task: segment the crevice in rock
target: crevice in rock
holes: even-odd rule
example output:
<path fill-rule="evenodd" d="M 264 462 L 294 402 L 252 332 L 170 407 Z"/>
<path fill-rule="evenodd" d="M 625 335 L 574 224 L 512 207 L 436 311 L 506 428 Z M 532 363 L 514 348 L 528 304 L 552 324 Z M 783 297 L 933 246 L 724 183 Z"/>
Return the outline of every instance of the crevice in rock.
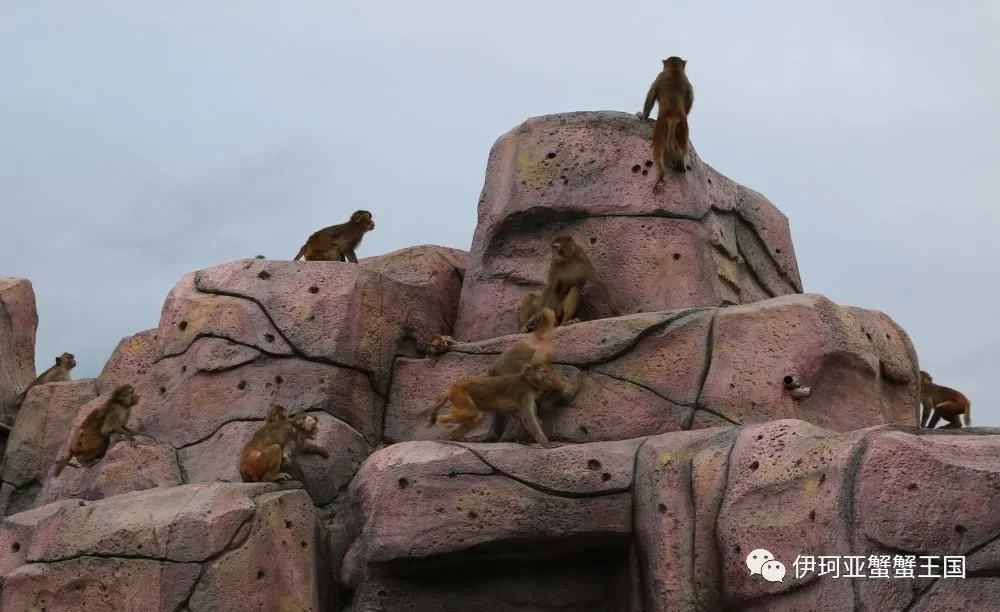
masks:
<path fill-rule="evenodd" d="M 295 357 L 304 360 L 327 365 L 331 365 L 359 372 L 366 376 L 374 392 L 380 396 L 384 396 L 377 387 L 374 380 L 375 373 L 359 366 L 343 363 L 336 360 L 324 357 L 316 357 L 308 355 L 292 342 L 278 325 L 266 308 L 256 298 L 222 290 L 211 290 L 203 288 L 201 284 L 201 271 L 195 274 L 194 286 L 197 291 L 208 295 L 218 295 L 245 300 L 256 305 L 284 342 L 291 348 Z"/>
<path fill-rule="evenodd" d="M 717 412 L 705 406 L 702 400 L 702 396 L 707 379 L 711 368 L 715 342 L 714 335 L 714 327 L 716 318 L 720 309 L 714 309 L 709 322 L 709 326 L 706 334 L 704 363 L 702 371 L 700 375 L 694 405 L 695 410 L 692 411 L 684 427 L 685 430 L 690 430 L 697 410 L 704 410 L 735 424 L 739 424 L 732 419 Z"/>
<path fill-rule="evenodd" d="M 205 574 L 208 564 L 213 562 L 225 554 L 241 547 L 245 544 L 249 537 L 250 529 L 248 528 L 242 538 L 239 537 L 244 528 L 248 526 L 254 519 L 257 512 L 255 508 L 255 512 L 249 516 L 238 526 L 230 540 L 220 551 L 200 562 L 199 574 L 192 583 L 191 588 L 187 595 L 175 610 L 177 611 L 184 610 L 189 608 L 190 600 L 196 591 Z M 238 543 L 235 540 L 240 539 Z"/>
<path fill-rule="evenodd" d="M 263 348 L 222 335 L 208 332 L 203 332 L 197 334 L 187 345 L 183 350 L 172 353 L 164 354 L 154 359 L 152 364 L 157 364 L 165 360 L 179 357 L 187 353 L 198 341 L 206 338 L 223 340 L 232 344 L 242 346 L 257 351 L 258 355 L 246 361 L 234 365 L 211 369 L 205 369 L 199 368 L 196 372 L 213 373 L 224 372 L 230 370 L 255 362 L 263 355 L 275 358 L 294 358 L 294 355 L 270 352 Z"/>
<path fill-rule="evenodd" d="M 776 260 L 771 252 L 767 247 L 767 242 L 761 237 L 756 225 L 741 212 L 741 207 L 745 199 L 746 193 L 746 188 L 742 186 L 738 185 L 738 190 L 737 201 L 735 202 L 731 211 L 720 209 L 714 206 L 711 207 L 709 212 L 714 211 L 718 213 L 727 213 L 734 214 L 738 220 L 742 222 L 746 229 L 750 231 L 760 243 L 766 247 L 762 251 L 767 257 L 783 280 L 794 290 L 799 293 L 803 292 L 801 284 L 793 281 L 782 265 Z M 704 219 L 708 213 L 701 218 Z"/>
<path fill-rule="evenodd" d="M 752 259 L 746 253 L 740 243 L 740 239 L 736 238 L 736 245 L 738 253 L 743 262 L 743 267 L 749 274 L 754 283 L 770 298 L 777 297 L 778 294 L 766 284 L 752 263 Z M 738 236 L 739 230 L 736 231 Z M 748 229 L 747 231 L 753 231 Z"/>
<path fill-rule="evenodd" d="M 931 578 L 927 584 L 923 587 L 918 589 L 916 594 L 911 602 L 903 611 L 908 612 L 930 591 L 940 578 Z M 976 553 L 999 540 L 1000 540 L 1000 533 L 972 547 L 965 552 L 960 554 L 967 559 Z M 982 571 L 990 572 L 999 571 L 993 568 L 987 568 Z"/>
<path fill-rule="evenodd" d="M 511 474 L 499 468 L 491 463 L 473 448 L 460 443 L 448 441 L 442 441 L 442 443 L 468 450 L 488 467 L 494 470 L 495 474 L 509 479 L 537 492 L 558 497 L 573 499 L 595 498 L 621 494 L 628 491 L 631 485 L 592 493 L 580 493 L 562 490 L 535 483 Z M 634 471 L 631 477 L 634 481 Z"/>
<path fill-rule="evenodd" d="M 725 592 L 725 573 L 723 565 L 724 551 L 719 538 L 718 526 L 718 522 L 725 504 L 730 488 L 730 474 L 733 455 L 741 434 L 743 430 L 743 426 L 739 426 L 731 433 L 732 437 L 724 465 L 723 482 L 722 480 L 723 489 L 713 523 L 715 531 L 713 540 L 715 546 L 716 554 L 717 570 L 720 582 L 718 586 L 720 594 L 724 597 Z"/>
<path fill-rule="evenodd" d="M 873 431 L 862 436 L 853 450 L 847 464 L 846 472 L 838 500 L 838 515 L 843 523 L 847 543 L 851 550 L 858 550 L 856 534 L 856 496 L 859 483 L 858 478 L 862 463 L 867 452 L 871 439 L 879 435 L 881 431 Z M 852 577 L 851 582 L 855 609 L 859 608 L 861 601 L 858 579 Z"/>

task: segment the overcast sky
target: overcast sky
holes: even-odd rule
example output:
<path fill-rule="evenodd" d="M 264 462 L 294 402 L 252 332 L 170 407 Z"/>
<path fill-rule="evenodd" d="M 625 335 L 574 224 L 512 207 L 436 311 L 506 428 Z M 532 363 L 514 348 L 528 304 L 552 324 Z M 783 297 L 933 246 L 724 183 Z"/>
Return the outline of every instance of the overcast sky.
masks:
<path fill-rule="evenodd" d="M 39 370 L 64 350 L 78 355 L 77 377 L 95 376 L 121 337 L 156 325 L 164 296 L 185 272 L 248 256 L 291 257 L 313 229 L 342 221 L 357 207 L 374 210 L 378 226 L 358 251 L 362 257 L 424 242 L 469 249 L 489 147 L 503 133 L 530 116 L 577 110 L 638 110 L 663 56 L 683 55 L 696 92 L 690 136 L 701 157 L 724 174 L 764 194 L 789 216 L 804 287 L 841 303 L 883 309 L 910 333 L 925 369 L 971 396 L 975 424 L 1000 425 L 1000 410 L 988 390 L 998 375 L 1000 332 L 995 317 L 1000 261 L 1000 79 L 1000 2 L 834 2 L 708 3 L 550 1 L 454 2 L 93 1 L 0 1 L 0 275 L 27 277 L 34 283 L 40 318 L 37 349 Z"/>

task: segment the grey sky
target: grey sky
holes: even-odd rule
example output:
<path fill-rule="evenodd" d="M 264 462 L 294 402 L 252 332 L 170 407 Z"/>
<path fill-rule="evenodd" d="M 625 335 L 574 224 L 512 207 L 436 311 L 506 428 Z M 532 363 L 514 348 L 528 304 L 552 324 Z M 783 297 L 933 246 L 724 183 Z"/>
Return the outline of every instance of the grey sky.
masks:
<path fill-rule="evenodd" d="M 373 209 L 379 225 L 358 251 L 361 257 L 424 242 L 469 249 L 488 150 L 498 136 L 530 116 L 576 110 L 638 110 L 662 56 L 683 55 L 696 92 L 690 136 L 701 157 L 726 175 L 763 193 L 789 216 L 804 287 L 840 302 L 882 309 L 909 331 L 924 368 L 973 398 L 975 424 L 1000 425 L 1000 411 L 988 390 L 997 375 L 1000 331 L 994 318 L 1000 250 L 1000 119 L 998 115 L 1000 3 L 840 2 L 703 3 L 551 1 L 457 2 L 266 2 L 262 1 L 66 2 L 0 2 L 0 274 L 31 278 L 39 303 L 38 364 L 42 369 L 64 349 L 78 355 L 78 377 L 97 375 L 119 338 L 156 325 L 164 296 L 184 272 L 259 253 L 289 259 L 313 229 L 341 221 L 356 207 Z"/>

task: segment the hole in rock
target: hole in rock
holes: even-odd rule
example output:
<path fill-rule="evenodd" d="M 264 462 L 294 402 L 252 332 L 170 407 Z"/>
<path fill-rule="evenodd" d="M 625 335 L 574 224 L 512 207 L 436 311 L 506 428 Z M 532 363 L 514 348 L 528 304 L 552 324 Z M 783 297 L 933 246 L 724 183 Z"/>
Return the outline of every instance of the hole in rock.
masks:
<path fill-rule="evenodd" d="M 187 328 L 188 324 L 188 322 L 183 320 L 178 324 L 179 330 L 183 331 Z"/>
<path fill-rule="evenodd" d="M 474 520 L 478 518 L 478 514 L 474 511 L 470 510 L 467 514 L 468 518 Z"/>
<path fill-rule="evenodd" d="M 587 467 L 591 470 L 599 470 L 602 466 L 601 462 L 595 459 L 590 459 L 587 463 Z"/>
<path fill-rule="evenodd" d="M 285 527 L 287 528 L 291 528 L 292 526 L 292 522 L 289 520 L 285 520 Z"/>
<path fill-rule="evenodd" d="M 237 388 L 240 390 L 241 390 L 245 389 L 247 385 L 246 381 L 241 381 L 237 384 Z"/>
<path fill-rule="evenodd" d="M 402 478 L 398 479 L 398 484 L 399 488 L 404 489 L 409 485 L 409 481 L 405 478 Z"/>
<path fill-rule="evenodd" d="M 606 472 L 603 472 L 601 476 L 601 480 L 605 482 L 610 480 L 611 478 L 611 474 Z"/>
<path fill-rule="evenodd" d="M 283 379 L 280 375 L 276 375 L 274 379 L 275 384 L 279 384 L 283 383 Z"/>
<path fill-rule="evenodd" d="M 955 524 L 954 529 L 957 533 L 962 534 L 966 532 L 966 528 L 962 525 L 956 525 Z"/>
<path fill-rule="evenodd" d="M 634 174 L 635 173 L 639 172 L 641 169 L 641 167 L 638 163 L 631 168 L 631 170 Z"/>
<path fill-rule="evenodd" d="M 265 575 L 265 572 L 262 570 L 258 570 L 257 575 L 257 580 L 258 580 L 262 579 Z"/>
<path fill-rule="evenodd" d="M 665 513 L 667 509 L 666 505 L 662 503 L 658 504 L 658 511 L 661 513 Z"/>
<path fill-rule="evenodd" d="M 676 261 L 681 259 L 681 254 L 679 253 L 674 253 L 672 257 Z"/>
<path fill-rule="evenodd" d="M 651 160 L 646 160 L 644 164 L 647 168 L 652 167 L 653 165 L 653 161 Z"/>
<path fill-rule="evenodd" d="M 750 469 L 756 471 L 759 467 L 759 462 L 755 460 L 749 466 Z"/>
<path fill-rule="evenodd" d="M 16 553 L 20 550 L 20 545 L 17 541 L 12 544 L 12 550 L 15 554 Z"/>
<path fill-rule="evenodd" d="M 274 334 L 266 333 L 265 332 L 264 337 L 265 341 L 269 343 L 274 342 L 275 338 Z"/>
<path fill-rule="evenodd" d="M 816 516 L 816 512 L 815 510 L 811 510 L 809 513 L 809 517 L 810 521 L 815 521 Z"/>
<path fill-rule="evenodd" d="M 555 158 L 556 154 L 555 152 L 550 152 L 545 156 L 549 159 Z"/>
<path fill-rule="evenodd" d="M 257 274 L 258 278 L 263 279 L 267 279 L 271 276 L 269 272 L 265 270 L 263 270 Z"/>
<path fill-rule="evenodd" d="M 644 176 L 646 176 L 648 175 L 648 171 L 646 170 L 642 170 L 641 174 Z"/>
<path fill-rule="evenodd" d="M 310 286 L 308 290 L 311 293 L 315 294 L 319 292 L 319 288 L 318 287 L 314 285 L 315 286 Z"/>

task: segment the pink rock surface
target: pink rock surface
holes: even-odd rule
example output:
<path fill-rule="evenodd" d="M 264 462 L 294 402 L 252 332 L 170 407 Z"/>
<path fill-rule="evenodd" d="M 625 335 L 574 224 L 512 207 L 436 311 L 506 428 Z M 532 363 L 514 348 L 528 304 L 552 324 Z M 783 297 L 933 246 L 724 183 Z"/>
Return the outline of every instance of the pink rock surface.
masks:
<path fill-rule="evenodd" d="M 287 262 L 264 260 L 241 261 L 203 270 L 195 274 L 194 287 L 201 293 L 237 297 L 260 309 L 278 331 L 272 343 L 290 346 L 293 353 L 302 357 L 361 370 L 369 374 L 377 388 L 383 391 L 388 381 L 392 356 L 397 351 L 414 351 L 413 342 L 422 344 L 431 334 L 451 332 L 462 278 L 461 252 L 437 247 L 416 247 L 365 260 L 358 265 L 335 262 Z M 173 320 L 187 321 L 187 315 L 165 310 L 160 327 L 171 327 Z M 202 326 L 196 333 L 216 333 L 219 323 Z M 188 334 L 202 319 L 188 321 L 184 331 Z M 224 329 L 215 335 L 231 337 Z"/>
<path fill-rule="evenodd" d="M 96 502 L 65 500 L 5 518 L 0 533 L 4 554 L 0 558 L 0 575 L 4 576 L 3 609 L 27 610 L 48 604 L 53 609 L 107 609 L 108 600 L 120 609 L 135 610 L 163 609 L 176 611 L 184 601 L 188 610 L 259 609 L 320 610 L 323 597 L 318 564 L 317 542 L 319 534 L 315 512 L 307 494 L 301 490 L 281 490 L 274 484 L 202 484 L 128 493 Z"/>
<path fill-rule="evenodd" d="M 329 584 L 329 576 L 325 575 L 318 522 L 309 495 L 300 490 L 265 493 L 255 499 L 257 508 L 241 545 L 226 552 L 216 560 L 205 564 L 204 573 L 191 595 L 189 606 L 193 610 L 288 610 L 317 612 L 330 609 L 324 585 Z"/>
<path fill-rule="evenodd" d="M 710 366 L 700 400 L 718 412 L 740 420 L 760 422 L 780 418 L 797 418 L 840 431 L 882 423 L 916 425 L 919 381 L 916 353 L 906 333 L 881 313 L 837 305 L 821 295 L 807 294 L 780 298 L 719 310 L 713 322 Z M 812 390 L 811 397 L 801 401 L 794 400 L 782 386 L 785 375 L 793 375 Z"/>
<path fill-rule="evenodd" d="M 36 505 L 46 504 L 59 499 L 74 498 L 96 500 L 129 492 L 162 487 L 173 487 L 182 483 L 181 473 L 178 468 L 175 449 L 167 445 L 155 443 L 143 438 L 138 438 L 135 447 L 124 441 L 114 441 L 102 459 L 93 466 L 77 468 L 75 461 L 65 468 L 58 477 L 49 474 L 35 501 Z"/>
<path fill-rule="evenodd" d="M 15 397 L 22 392 L 35 377 L 35 337 L 38 321 L 32 284 L 27 280 L 0 276 L 0 416 L 0 422 L 8 424 L 13 422 L 16 412 L 11 405 Z"/>
<path fill-rule="evenodd" d="M 101 393 L 106 393 L 123 384 L 132 383 L 145 374 L 159 355 L 159 334 L 157 329 L 151 329 L 123 338 L 116 347 L 101 373 L 98 380 Z"/>
<path fill-rule="evenodd" d="M 665 432 L 795 417 L 838 430 L 885 423 L 915 426 L 918 385 L 916 355 L 907 335 L 882 313 L 835 305 L 823 296 L 808 294 L 770 299 L 743 306 L 634 315 L 558 327 L 553 336 L 559 373 L 570 385 L 568 404 L 554 407 L 541 414 L 545 434 L 555 441 L 578 442 L 624 439 Z M 484 375 L 498 355 L 521 336 L 514 335 L 473 343 L 460 343 L 443 356 L 419 359 L 397 358 L 386 413 L 386 437 L 391 440 L 444 439 L 447 435 L 423 414 L 456 379 Z M 783 387 L 783 378 L 790 373 L 812 388 L 812 397 L 796 402 Z M 488 420 L 470 434 L 470 441 L 488 441 L 492 420 Z"/>
<path fill-rule="evenodd" d="M 652 124 L 623 113 L 595 112 L 560 114 L 530 119 L 501 137 L 491 150 L 456 328 L 457 339 L 478 340 L 516 332 L 516 306 L 522 294 L 543 284 L 549 260 L 548 241 L 557 234 L 571 234 L 584 247 L 626 312 L 645 312 L 745 302 L 802 291 L 786 217 L 762 196 L 725 178 L 691 153 L 691 172 L 668 174 L 663 190 L 654 194 L 651 150 Z M 582 317 L 606 316 L 606 307 L 587 290 L 584 294 Z"/>
<path fill-rule="evenodd" d="M 5 578 L 0 607 L 8 612 L 32 612 L 50 610 L 86 610 L 90 612 L 144 612 L 151 611 L 174 612 L 183 604 L 200 572 L 198 564 L 164 562 L 147 559 L 99 558 L 87 557 L 48 564 L 29 564 L 20 567 Z"/>

